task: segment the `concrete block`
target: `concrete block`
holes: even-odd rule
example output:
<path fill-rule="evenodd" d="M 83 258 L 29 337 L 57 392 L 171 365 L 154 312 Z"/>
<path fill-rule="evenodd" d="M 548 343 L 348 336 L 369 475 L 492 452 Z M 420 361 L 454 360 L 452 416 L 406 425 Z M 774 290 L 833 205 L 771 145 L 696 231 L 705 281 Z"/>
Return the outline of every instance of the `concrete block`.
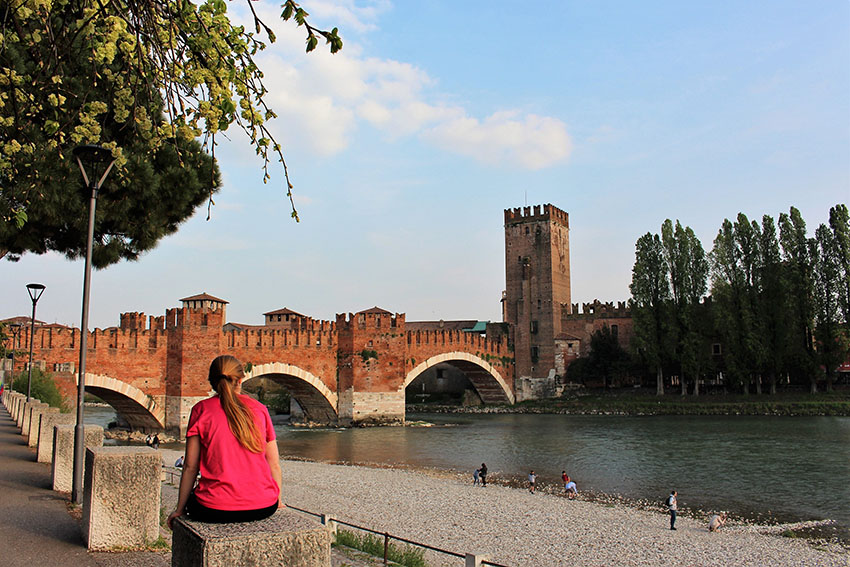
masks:
<path fill-rule="evenodd" d="M 116 548 L 139 548 L 158 540 L 161 494 L 160 470 L 163 461 L 160 452 L 147 447 L 110 446 L 86 449 L 82 526 L 83 536 L 89 550 L 108 550 Z"/>
<path fill-rule="evenodd" d="M 20 426 L 22 435 L 28 436 L 32 412 L 34 408 L 41 407 L 46 407 L 47 405 L 38 400 L 31 398 L 30 402 L 26 403 Z"/>
<path fill-rule="evenodd" d="M 228 567 L 236 565 L 243 566 L 284 567 L 330 567 L 330 549 L 332 537 L 330 530 L 316 521 L 284 508 L 268 519 L 255 522 L 224 524 L 195 523 L 184 516 L 175 521 L 172 542 L 172 567 Z"/>
<path fill-rule="evenodd" d="M 59 408 L 51 407 L 46 404 L 42 406 L 34 406 L 31 411 L 30 424 L 27 432 L 28 446 L 34 448 L 38 445 L 40 423 L 42 415 L 49 413 L 59 412 Z"/>
<path fill-rule="evenodd" d="M 48 412 L 41 415 L 39 426 L 37 456 L 37 462 L 49 463 L 53 460 L 54 428 L 57 425 L 65 425 L 74 424 L 76 419 L 75 415 L 71 413 Z"/>
<path fill-rule="evenodd" d="M 76 425 L 56 425 L 54 429 L 52 464 L 52 478 L 54 491 L 70 493 L 73 487 L 74 430 Z M 84 438 L 86 448 L 103 446 L 103 428 L 95 425 L 84 425 Z"/>

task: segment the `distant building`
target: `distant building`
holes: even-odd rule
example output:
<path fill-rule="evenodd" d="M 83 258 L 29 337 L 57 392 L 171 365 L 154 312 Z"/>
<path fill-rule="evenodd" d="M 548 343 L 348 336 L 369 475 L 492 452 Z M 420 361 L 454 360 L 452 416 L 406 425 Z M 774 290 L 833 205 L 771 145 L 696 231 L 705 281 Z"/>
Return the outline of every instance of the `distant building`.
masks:
<path fill-rule="evenodd" d="M 517 401 L 556 396 L 562 387 L 568 365 L 577 358 L 588 353 L 591 335 L 605 325 L 609 326 L 623 347 L 627 348 L 632 335 L 632 319 L 625 302 L 619 302 L 616 307 L 611 303 L 595 302 L 584 304 L 580 313 L 578 304 L 571 304 L 571 283 L 569 229 L 569 214 L 550 204 L 504 210 L 505 227 L 506 288 L 502 300 L 503 320 L 509 324 L 515 359 L 515 385 Z"/>

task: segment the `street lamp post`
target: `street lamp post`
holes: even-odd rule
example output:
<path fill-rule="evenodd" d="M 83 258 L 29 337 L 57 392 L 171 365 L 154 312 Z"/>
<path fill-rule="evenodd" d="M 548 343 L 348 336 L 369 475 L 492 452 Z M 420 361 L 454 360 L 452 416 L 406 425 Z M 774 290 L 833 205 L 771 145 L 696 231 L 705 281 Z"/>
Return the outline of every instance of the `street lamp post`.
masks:
<path fill-rule="evenodd" d="M 96 203 L 99 190 L 114 164 L 114 160 L 110 151 L 97 145 L 84 145 L 76 148 L 73 152 L 81 171 L 86 187 L 90 192 L 89 219 L 83 288 L 81 333 L 79 363 L 77 407 L 74 441 L 74 448 L 72 494 L 72 501 L 77 504 L 81 504 L 83 495 L 84 423 L 84 412 L 83 407 L 85 391 L 85 381 L 88 329 L 88 318 L 92 251 L 94 231 Z"/>
<path fill-rule="evenodd" d="M 26 286 L 32 302 L 32 307 L 31 326 L 29 340 L 29 358 L 28 373 L 27 396 L 26 401 L 29 402 L 31 397 L 32 357 L 33 359 L 34 333 L 34 329 L 36 310 L 36 305 L 45 288 L 44 284 L 35 283 L 31 283 Z"/>

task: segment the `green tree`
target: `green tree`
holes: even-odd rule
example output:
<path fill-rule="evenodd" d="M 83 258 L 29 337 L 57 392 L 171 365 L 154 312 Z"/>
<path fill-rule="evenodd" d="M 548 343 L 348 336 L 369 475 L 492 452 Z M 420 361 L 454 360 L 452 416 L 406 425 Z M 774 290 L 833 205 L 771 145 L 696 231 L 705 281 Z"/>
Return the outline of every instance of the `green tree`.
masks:
<path fill-rule="evenodd" d="M 266 180 L 271 160 L 280 161 L 291 200 L 291 186 L 282 150 L 265 125 L 275 114 L 267 105 L 261 70 L 252 58 L 276 38 L 270 29 L 255 14 L 252 31 L 230 23 L 225 0 L 151 0 L 139 3 L 122 0 L 17 0 L 5 3 L 0 15 L 0 148 L 0 217 L 19 232 L 5 229 L 0 240 L 0 253 L 9 250 L 16 254 L 56 246 L 61 251 L 74 256 L 80 248 L 69 234 L 77 231 L 57 221 L 58 204 L 79 188 L 79 173 L 69 177 L 71 149 L 81 144 L 100 144 L 111 150 L 117 165 L 109 183 L 119 189 L 130 186 L 134 190 L 115 198 L 123 202 L 113 214 L 136 214 L 151 233 L 162 224 L 170 229 L 188 216 L 186 203 L 197 203 L 197 186 L 185 196 L 173 196 L 188 180 L 173 167 L 193 169 L 205 185 L 210 204 L 219 181 L 210 164 L 200 158 L 196 139 L 203 136 L 207 148 L 214 156 L 215 136 L 234 123 L 246 132 L 261 161 Z M 129 238 L 121 225 L 111 231 L 102 228 L 103 245 L 117 253 L 98 253 L 99 266 L 112 256 L 133 258 L 158 236 L 138 230 Z M 343 46 L 335 28 L 331 33 L 313 28 L 307 21 L 307 14 L 294 1 L 285 1 L 281 18 L 294 20 L 307 31 L 307 51 L 314 50 L 321 36 L 335 53 Z M 134 192 L 151 182 L 164 209 L 178 210 L 167 217 L 158 209 L 148 217 L 147 206 L 156 200 L 141 198 L 137 203 Z M 46 219 L 50 223 L 45 235 L 38 234 L 38 226 L 20 234 L 25 224 L 40 224 Z M 253 12 L 250 0 L 244 4 Z M 105 209 L 103 219 L 111 218 Z"/>
<path fill-rule="evenodd" d="M 788 327 L 787 307 L 788 295 L 784 272 L 774 220 L 768 215 L 763 215 L 760 237 L 760 269 L 758 279 L 760 283 L 760 288 L 756 299 L 758 316 L 761 322 L 762 339 L 765 346 L 765 371 L 767 375 L 771 395 L 776 393 L 777 376 L 785 370 L 785 355 L 784 348 L 787 341 Z"/>
<path fill-rule="evenodd" d="M 674 228 L 672 221 L 668 219 L 661 226 L 661 237 L 664 253 L 664 257 L 669 275 L 672 300 L 671 309 L 675 324 L 672 337 L 675 342 L 673 354 L 675 361 L 679 366 L 681 377 L 682 396 L 687 393 L 687 376 L 693 377 L 695 395 L 699 394 L 699 379 L 706 356 L 706 343 L 695 320 L 697 308 L 707 289 L 708 264 L 703 247 L 691 227 L 685 227 L 677 220 Z"/>
<path fill-rule="evenodd" d="M 56 407 L 64 410 L 65 406 L 61 393 L 55 383 L 51 374 L 44 372 L 37 367 L 33 367 L 30 389 L 30 397 L 41 401 L 52 407 Z M 12 389 L 26 395 L 29 381 L 29 375 L 28 371 L 18 372 L 14 378 L 12 385 Z"/>
<path fill-rule="evenodd" d="M 786 366 L 793 379 L 800 381 L 808 381 L 812 393 L 817 392 L 816 364 L 814 350 L 814 309 L 813 300 L 814 292 L 813 269 L 811 254 L 812 248 L 806 234 L 806 224 L 797 208 L 791 207 L 789 213 L 780 215 L 779 220 L 780 243 L 785 270 L 787 287 L 789 332 L 784 350 L 787 356 Z"/>
<path fill-rule="evenodd" d="M 832 391 L 836 368 L 844 359 L 847 353 L 846 338 L 841 328 L 841 320 L 840 297 L 842 289 L 840 251 L 834 234 L 826 224 L 821 224 L 816 231 L 815 237 L 811 242 L 811 257 L 814 268 L 813 273 L 815 317 L 816 321 L 815 334 L 817 341 L 817 361 L 824 370 L 827 391 Z"/>
<path fill-rule="evenodd" d="M 732 378 L 747 393 L 764 353 L 755 301 L 758 292 L 759 250 L 760 229 L 757 223 L 752 223 L 740 212 L 734 224 L 726 218 L 714 241 L 714 245 L 710 255 L 711 263 L 712 294 L 715 300 L 715 318 L 718 334 L 723 338 L 725 367 Z M 757 388 L 760 393 L 760 380 L 756 373 Z"/>
<path fill-rule="evenodd" d="M 603 385 L 606 388 L 613 384 L 617 379 L 621 379 L 628 374 L 630 362 L 629 354 L 620 346 L 617 336 L 606 323 L 601 329 L 592 333 L 590 340 L 590 350 L 588 355 L 589 365 L 588 369 L 591 375 L 602 379 Z"/>
<path fill-rule="evenodd" d="M 636 352 L 656 373 L 656 395 L 663 395 L 664 391 L 663 366 L 668 350 L 670 332 L 669 328 L 667 300 L 670 296 L 667 265 L 664 260 L 663 246 L 659 236 L 648 233 L 639 238 L 636 244 L 636 257 L 630 287 L 632 298 L 630 304 L 633 321 L 634 334 L 632 345 Z"/>
<path fill-rule="evenodd" d="M 835 249 L 836 260 L 839 272 L 838 276 L 839 282 L 838 286 L 839 304 L 841 311 L 841 320 L 846 326 L 850 321 L 850 216 L 847 205 L 839 204 L 830 209 L 829 224 L 833 234 L 833 242 Z"/>

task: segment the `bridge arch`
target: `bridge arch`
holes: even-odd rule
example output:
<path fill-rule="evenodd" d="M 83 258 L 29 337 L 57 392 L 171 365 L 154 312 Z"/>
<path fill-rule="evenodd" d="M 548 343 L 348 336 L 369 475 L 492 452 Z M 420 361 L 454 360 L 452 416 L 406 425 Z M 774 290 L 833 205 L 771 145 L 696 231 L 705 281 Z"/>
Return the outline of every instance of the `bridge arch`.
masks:
<path fill-rule="evenodd" d="M 415 379 L 429 368 L 439 363 L 447 363 L 453 365 L 464 373 L 473 385 L 482 399 L 486 403 L 515 403 L 514 393 L 502 376 L 495 368 L 482 358 L 465 352 L 454 351 L 433 356 L 422 362 L 408 373 L 403 384 L 402 391 Z"/>
<path fill-rule="evenodd" d="M 336 423 L 338 419 L 337 409 L 338 399 L 337 394 L 329 389 L 320 378 L 311 373 L 291 364 L 275 362 L 271 363 L 254 365 L 250 372 L 246 373 L 243 383 L 251 379 L 264 377 L 284 386 L 289 390 L 292 397 L 298 401 L 308 421 L 319 423 Z"/>
<path fill-rule="evenodd" d="M 135 387 L 129 384 L 105 375 L 85 373 L 85 387 L 86 391 L 98 397 L 115 409 L 116 413 L 126 420 L 132 429 L 151 430 L 163 429 L 165 425 L 165 410 L 158 405 L 152 397 Z"/>

